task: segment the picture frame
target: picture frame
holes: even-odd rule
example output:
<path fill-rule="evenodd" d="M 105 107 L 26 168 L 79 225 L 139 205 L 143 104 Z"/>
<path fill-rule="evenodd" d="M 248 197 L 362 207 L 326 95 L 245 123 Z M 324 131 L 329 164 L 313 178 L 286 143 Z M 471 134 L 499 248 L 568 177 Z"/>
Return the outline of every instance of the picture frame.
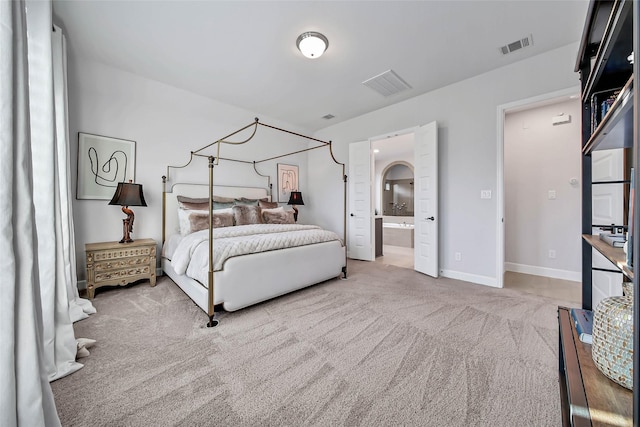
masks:
<path fill-rule="evenodd" d="M 117 187 L 118 182 L 135 182 L 135 170 L 136 142 L 134 141 L 78 132 L 78 151 L 76 193 L 76 199 L 101 200 L 111 200 Z"/>
<path fill-rule="evenodd" d="M 299 191 L 299 171 L 298 166 L 294 165 L 280 164 L 277 164 L 277 174 L 278 202 L 283 203 L 287 203 L 289 200 L 291 191 Z"/>

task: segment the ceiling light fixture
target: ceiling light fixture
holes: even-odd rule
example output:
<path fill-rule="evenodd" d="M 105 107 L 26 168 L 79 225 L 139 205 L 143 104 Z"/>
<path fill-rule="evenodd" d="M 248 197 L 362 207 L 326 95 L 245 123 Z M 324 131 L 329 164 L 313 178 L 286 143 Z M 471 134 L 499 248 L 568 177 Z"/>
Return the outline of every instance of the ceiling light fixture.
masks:
<path fill-rule="evenodd" d="M 296 44 L 297 47 L 306 58 L 315 59 L 321 56 L 326 50 L 329 44 L 328 39 L 323 34 L 316 32 L 306 32 L 297 37 Z"/>

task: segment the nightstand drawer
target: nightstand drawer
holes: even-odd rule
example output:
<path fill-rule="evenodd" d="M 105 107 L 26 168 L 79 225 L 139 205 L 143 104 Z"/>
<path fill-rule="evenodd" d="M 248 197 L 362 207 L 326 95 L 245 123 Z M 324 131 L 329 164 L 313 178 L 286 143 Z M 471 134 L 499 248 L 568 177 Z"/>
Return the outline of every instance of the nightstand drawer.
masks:
<path fill-rule="evenodd" d="M 149 265 L 151 257 L 149 256 L 136 256 L 138 257 L 129 258 L 117 259 L 105 261 L 94 261 L 94 269 L 96 273 L 116 269 L 126 269 L 128 268 Z"/>
<path fill-rule="evenodd" d="M 150 271 L 149 265 L 130 268 L 110 269 L 102 272 L 96 271 L 94 280 L 96 284 L 100 283 L 124 280 L 123 284 L 130 283 L 131 279 L 135 280 L 148 278 Z M 137 276 L 144 276 L 142 277 L 135 277 Z"/>
<path fill-rule="evenodd" d="M 94 252 L 87 252 L 87 258 L 89 262 L 90 259 L 96 262 L 106 260 L 127 259 L 131 257 L 148 256 L 151 254 L 152 250 L 155 252 L 155 244 L 153 248 L 149 247 L 120 248 L 117 249 L 93 251 Z"/>

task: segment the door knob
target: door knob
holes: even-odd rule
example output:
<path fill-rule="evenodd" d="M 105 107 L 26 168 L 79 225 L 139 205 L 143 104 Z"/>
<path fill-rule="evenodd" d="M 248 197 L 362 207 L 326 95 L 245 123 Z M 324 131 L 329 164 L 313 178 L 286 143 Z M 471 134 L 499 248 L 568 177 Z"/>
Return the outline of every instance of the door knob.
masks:
<path fill-rule="evenodd" d="M 351 213 L 350 215 L 351 217 L 355 217 L 355 214 Z"/>
<path fill-rule="evenodd" d="M 435 220 L 434 216 L 432 216 L 428 218 L 425 218 L 425 220 L 433 221 Z"/>

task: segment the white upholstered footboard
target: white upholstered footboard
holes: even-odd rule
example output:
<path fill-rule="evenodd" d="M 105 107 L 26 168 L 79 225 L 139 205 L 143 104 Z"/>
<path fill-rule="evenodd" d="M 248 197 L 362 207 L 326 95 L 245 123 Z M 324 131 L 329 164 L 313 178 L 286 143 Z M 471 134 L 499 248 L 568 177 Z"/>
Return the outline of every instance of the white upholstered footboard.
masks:
<path fill-rule="evenodd" d="M 233 311 L 309 286 L 338 276 L 342 273 L 345 262 L 345 249 L 339 241 L 322 243 L 235 257 L 226 261 L 223 271 L 214 272 L 214 304 L 223 304 L 224 310 Z M 162 258 L 162 268 L 200 308 L 207 312 L 207 288 L 200 283 L 185 276 L 177 275 L 171 267 L 169 260 Z"/>

